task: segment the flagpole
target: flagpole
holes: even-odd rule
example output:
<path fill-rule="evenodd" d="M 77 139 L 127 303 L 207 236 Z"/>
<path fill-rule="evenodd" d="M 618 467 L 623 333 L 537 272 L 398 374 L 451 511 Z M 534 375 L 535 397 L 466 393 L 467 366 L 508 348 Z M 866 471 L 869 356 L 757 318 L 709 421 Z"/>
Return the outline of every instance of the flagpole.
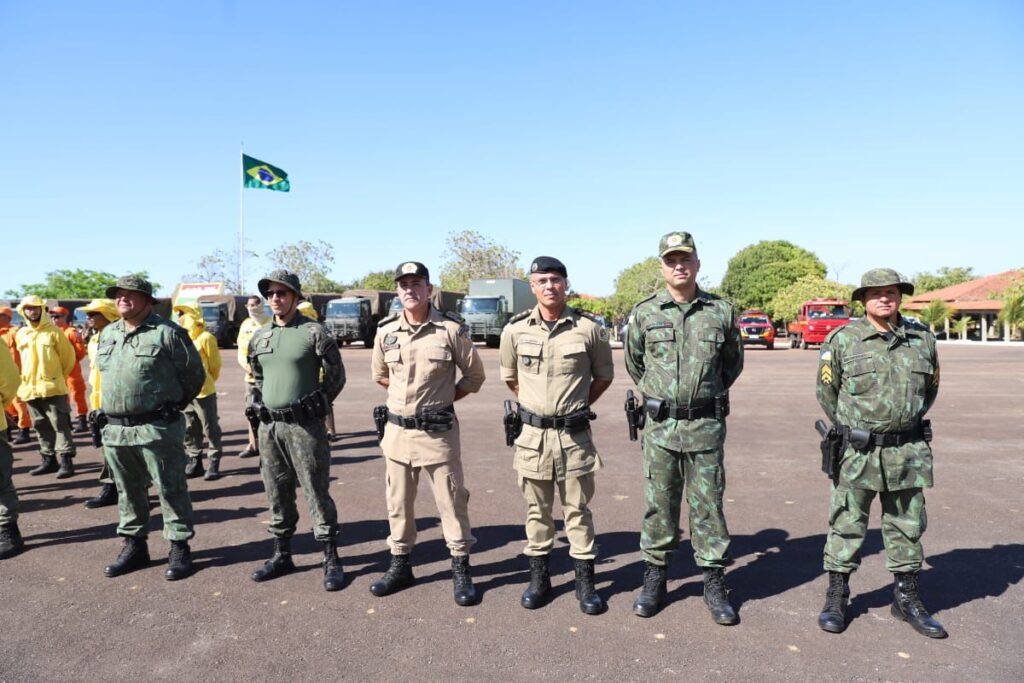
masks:
<path fill-rule="evenodd" d="M 244 233 L 244 182 L 239 182 L 240 192 L 239 235 L 238 276 L 239 280 L 240 294 L 246 293 L 244 260 L 245 258 Z M 240 163 L 243 177 L 244 175 L 244 141 L 240 143 Z"/>

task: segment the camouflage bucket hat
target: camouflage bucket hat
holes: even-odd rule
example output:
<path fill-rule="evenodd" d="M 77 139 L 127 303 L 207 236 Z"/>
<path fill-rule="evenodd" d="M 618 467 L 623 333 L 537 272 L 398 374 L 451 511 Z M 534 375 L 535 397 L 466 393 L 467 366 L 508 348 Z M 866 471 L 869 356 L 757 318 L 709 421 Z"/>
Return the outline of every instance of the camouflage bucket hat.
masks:
<path fill-rule="evenodd" d="M 659 243 L 658 256 L 663 257 L 670 252 L 681 251 L 691 253 L 695 251 L 695 245 L 692 236 L 687 232 L 677 231 L 666 234 L 662 237 Z"/>
<path fill-rule="evenodd" d="M 153 299 L 153 289 L 151 283 L 139 276 L 133 275 L 127 275 L 119 278 L 114 286 L 108 287 L 105 292 L 107 298 L 113 299 L 118 289 L 141 292 Z"/>
<path fill-rule="evenodd" d="M 897 285 L 903 295 L 912 295 L 914 292 L 914 286 L 903 276 L 895 270 L 886 268 L 878 268 L 867 271 L 862 277 L 860 286 L 853 291 L 851 298 L 856 301 L 863 301 L 863 296 L 868 288 L 875 287 L 882 287 L 892 285 Z"/>
<path fill-rule="evenodd" d="M 295 292 L 297 296 L 302 297 L 301 286 L 298 276 L 294 273 L 285 269 L 279 269 L 272 272 L 258 282 L 258 289 L 264 298 L 268 297 L 267 292 L 270 283 L 275 283 L 280 284 Z"/>

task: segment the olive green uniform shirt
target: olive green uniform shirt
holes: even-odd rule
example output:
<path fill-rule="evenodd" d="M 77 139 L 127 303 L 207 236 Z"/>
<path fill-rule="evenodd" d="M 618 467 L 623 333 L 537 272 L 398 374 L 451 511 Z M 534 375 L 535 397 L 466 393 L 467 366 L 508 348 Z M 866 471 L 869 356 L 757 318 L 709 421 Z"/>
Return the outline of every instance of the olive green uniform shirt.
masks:
<path fill-rule="evenodd" d="M 256 387 L 262 391 L 262 404 L 271 409 L 287 409 L 293 402 L 318 390 L 322 390 L 329 402 L 333 402 L 346 383 L 345 369 L 336 342 L 323 325 L 297 313 L 287 324 L 281 325 L 275 321 L 255 332 L 250 340 L 248 356 Z"/>
<path fill-rule="evenodd" d="M 681 407 L 698 407 L 713 403 L 716 396 L 727 391 L 743 371 L 743 347 L 737 326 L 733 303 L 698 289 L 693 302 L 677 303 L 666 288 L 639 302 L 630 313 L 625 356 L 627 371 L 644 397 L 662 399 Z M 725 422 L 710 417 L 693 420 L 677 420 L 670 417 L 659 423 L 648 419 L 644 428 L 644 439 L 674 451 L 698 451 L 721 447 L 725 437 Z"/>
<path fill-rule="evenodd" d="M 567 306 L 550 331 L 541 318 L 540 307 L 536 307 L 525 317 L 512 322 L 503 329 L 500 348 L 501 380 L 519 383 L 518 402 L 524 409 L 544 417 L 569 415 L 588 407 L 588 398 L 593 379 L 612 381 L 614 369 L 608 331 L 575 309 Z M 533 479 L 562 481 L 567 477 L 577 477 L 599 469 L 603 465 L 592 441 L 590 428 L 572 432 L 565 429 L 544 429 L 524 424 L 520 436 L 516 439 L 514 467 L 520 475 Z"/>
<path fill-rule="evenodd" d="M 936 399 L 939 385 L 939 366 L 934 335 L 921 323 L 901 316 L 887 339 L 864 317 L 831 332 L 821 347 L 817 384 L 817 399 L 832 423 L 879 433 L 901 432 L 916 429 Z M 864 453 L 848 447 L 841 462 L 840 482 L 855 488 L 883 491 L 933 486 L 932 453 L 929 444 L 921 440 L 896 447 L 875 447 Z"/>

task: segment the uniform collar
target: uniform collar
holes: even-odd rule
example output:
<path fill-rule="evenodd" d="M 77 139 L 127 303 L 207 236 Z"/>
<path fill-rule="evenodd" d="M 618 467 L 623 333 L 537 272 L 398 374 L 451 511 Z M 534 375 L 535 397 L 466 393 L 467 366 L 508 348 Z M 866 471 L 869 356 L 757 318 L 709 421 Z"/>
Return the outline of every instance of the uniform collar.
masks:
<path fill-rule="evenodd" d="M 310 319 L 306 318 L 302 313 L 297 312 L 289 322 L 283 325 L 278 324 L 275 319 L 272 318 L 271 322 L 271 326 L 275 328 L 280 328 L 297 327 L 306 322 L 310 322 Z"/>
<path fill-rule="evenodd" d="M 566 305 L 560 317 L 555 321 L 556 325 L 552 326 L 552 330 L 555 329 L 566 320 L 569 320 L 574 326 L 578 324 L 578 316 L 570 306 Z M 535 305 L 527 319 L 530 325 L 547 325 L 542 317 L 540 311 L 540 305 Z"/>
<path fill-rule="evenodd" d="M 679 305 L 680 302 L 677 302 L 671 295 L 666 285 L 657 296 L 656 299 L 660 306 L 664 306 L 667 304 Z M 710 303 L 712 299 L 710 295 L 698 286 L 696 292 L 694 299 L 689 303 L 691 304 L 697 301 L 701 301 L 703 303 Z"/>
<path fill-rule="evenodd" d="M 876 336 L 880 336 L 884 333 L 877 329 L 866 316 L 852 324 L 859 325 L 858 335 L 861 340 L 866 340 Z M 920 336 L 919 331 L 912 326 L 906 324 L 906 319 L 900 314 L 898 317 L 896 325 L 893 326 L 893 331 L 896 336 L 903 339 L 909 336 Z"/>
<path fill-rule="evenodd" d="M 445 317 L 437 309 L 430 305 L 430 313 L 426 321 L 420 325 L 413 325 L 407 321 L 404 309 L 398 316 L 398 330 L 411 331 L 420 329 L 426 325 L 434 325 L 441 326 Z"/>

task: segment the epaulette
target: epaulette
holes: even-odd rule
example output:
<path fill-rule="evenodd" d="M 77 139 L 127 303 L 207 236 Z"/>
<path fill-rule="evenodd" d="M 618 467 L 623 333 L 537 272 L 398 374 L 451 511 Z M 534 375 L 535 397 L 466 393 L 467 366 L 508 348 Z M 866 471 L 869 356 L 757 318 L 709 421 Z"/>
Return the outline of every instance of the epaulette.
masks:
<path fill-rule="evenodd" d="M 526 318 L 531 314 L 533 309 L 529 308 L 515 315 L 509 319 L 508 324 L 511 324 L 522 320 Z"/>
<path fill-rule="evenodd" d="M 399 316 L 398 312 L 389 315 L 379 321 L 378 327 L 388 324 L 397 320 Z"/>
<path fill-rule="evenodd" d="M 576 314 L 586 318 L 598 324 L 597 318 L 595 314 L 591 312 L 581 308 L 573 308 L 573 310 Z"/>
<path fill-rule="evenodd" d="M 824 341 L 826 343 L 830 343 L 835 336 L 843 330 L 847 328 L 850 323 L 847 323 L 843 325 L 834 329 L 828 333 Z"/>
<path fill-rule="evenodd" d="M 464 323 L 464 319 L 458 314 L 452 311 L 442 311 L 442 315 L 450 320 L 460 324 Z"/>
<path fill-rule="evenodd" d="M 654 299 L 659 293 L 659 291 L 655 291 L 650 294 L 646 297 L 637 302 L 632 308 L 630 312 L 630 317 L 632 317 L 633 312 L 640 306 L 645 303 Z"/>
<path fill-rule="evenodd" d="M 910 327 L 917 331 L 931 331 L 929 327 L 915 317 L 900 314 L 906 326 Z"/>

